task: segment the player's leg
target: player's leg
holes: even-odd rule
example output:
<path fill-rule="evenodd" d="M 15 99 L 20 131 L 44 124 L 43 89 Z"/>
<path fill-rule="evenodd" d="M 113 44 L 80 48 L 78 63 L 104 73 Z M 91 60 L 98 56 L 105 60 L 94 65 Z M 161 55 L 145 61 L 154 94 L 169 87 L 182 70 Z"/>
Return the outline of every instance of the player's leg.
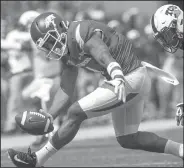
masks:
<path fill-rule="evenodd" d="M 61 127 L 58 130 L 47 144 L 43 148 L 36 152 L 37 160 L 37 165 L 43 165 L 48 159 L 51 156 L 67 144 L 74 138 L 78 131 L 82 122 L 86 119 L 87 119 L 107 114 L 111 112 L 110 108 L 111 109 L 115 107 L 113 106 L 118 106 L 119 101 L 118 101 L 114 92 L 113 91 L 113 87 L 108 85 L 109 84 L 104 84 L 103 86 L 98 88 L 93 92 L 76 102 L 68 109 L 67 116 Z M 49 149 L 49 151 L 46 150 Z"/>
<path fill-rule="evenodd" d="M 129 101 L 122 107 L 121 107 L 116 110 L 117 111 L 112 113 L 112 118 L 117 140 L 122 147 L 129 149 L 135 149 L 148 151 L 152 152 L 165 153 L 172 154 L 181 157 L 183 157 L 183 148 L 182 144 L 160 137 L 154 133 L 138 131 L 138 128 L 140 124 L 143 112 L 145 99 L 147 98 L 147 95 L 150 89 L 150 80 L 149 78 L 145 76 L 142 88 L 139 93 L 139 94 Z M 133 80 L 137 80 L 135 74 L 135 76 L 131 75 Z"/>
<path fill-rule="evenodd" d="M 98 88 L 93 92 L 83 98 L 77 102 L 73 103 L 70 107 L 67 112 L 67 115 L 63 123 L 46 145 L 34 154 L 28 153 L 29 154 L 24 153 L 19 155 L 20 152 L 13 150 L 9 150 L 9 154 L 12 160 L 18 166 L 23 163 L 21 163 L 17 162 L 13 157 L 17 154 L 19 158 L 25 162 L 28 162 L 29 165 L 35 164 L 36 162 L 36 166 L 41 166 L 53 155 L 60 149 L 67 144 L 74 138 L 77 133 L 79 129 L 81 124 L 85 119 L 94 117 L 109 113 L 114 106 L 118 106 L 119 101 L 118 101 L 114 92 L 113 93 L 114 88 L 108 84 L 104 84 L 104 86 Z"/>
<path fill-rule="evenodd" d="M 152 152 L 163 153 L 170 154 L 183 158 L 183 144 L 178 143 L 173 141 L 159 136 L 154 133 L 143 131 L 138 131 L 139 123 L 139 119 L 141 119 L 142 118 L 138 114 L 134 114 L 138 112 L 137 107 L 134 112 L 135 113 L 128 111 L 131 109 L 125 109 L 125 112 L 123 117 L 121 112 L 118 114 L 112 113 L 113 117 L 113 121 L 116 132 L 116 136 L 119 143 L 123 148 L 132 149 L 142 150 Z M 124 122 L 125 120 L 127 124 L 120 124 L 120 116 Z M 141 103 L 140 101 L 139 108 L 142 104 L 144 106 L 143 100 Z M 136 119 L 137 116 L 137 121 Z"/>
<path fill-rule="evenodd" d="M 150 143 L 156 139 L 158 139 L 155 135 L 151 133 L 147 133 L 139 132 L 138 130 L 142 117 L 144 107 L 144 103 L 148 93 L 150 90 L 150 81 L 149 77 L 145 74 L 142 82 L 143 84 L 141 88 L 140 86 L 139 93 L 138 95 L 137 95 L 132 99 L 126 102 L 126 104 L 120 108 L 116 109 L 116 111 L 112 113 L 112 119 L 115 132 L 117 139 L 117 140 L 122 147 L 129 149 L 135 149 L 148 150 L 150 149 L 152 144 L 152 149 L 155 150 L 154 145 L 160 150 L 162 149 L 160 147 L 161 145 L 153 143 Z M 134 75 L 135 74 L 129 74 L 133 81 L 133 83 L 139 83 L 137 76 L 143 76 L 143 71 L 145 70 L 141 70 L 140 72 Z M 166 140 L 162 140 L 161 140 L 161 142 L 164 141 L 165 144 Z"/>
<path fill-rule="evenodd" d="M 114 113 L 112 113 L 112 118 L 117 140 L 119 143 L 123 148 L 132 149 L 144 150 L 146 151 L 164 153 L 165 146 L 167 142 L 166 138 L 162 138 L 153 133 L 147 132 L 138 131 L 138 130 L 141 120 L 143 112 L 144 104 L 144 100 L 140 97 L 142 96 L 137 96 L 129 107 L 124 107 L 121 112 L 121 110 L 117 111 Z"/>
<path fill-rule="evenodd" d="M 45 146 L 38 151 L 36 153 L 37 166 L 40 166 L 44 164 L 48 159 L 50 157 L 54 154 L 60 149 L 68 143 L 74 138 L 76 134 L 79 129 L 80 125 L 85 119 L 103 115 L 113 111 L 111 110 L 115 108 L 115 107 L 119 107 L 124 103 L 122 102 L 117 100 L 117 98 L 114 92 L 114 87 L 110 85 L 105 83 L 103 86 L 98 88 L 93 92 L 71 105 L 71 106 L 68 110 L 66 119 L 63 123 L 61 127 L 59 129 Z M 136 72 L 132 72 L 132 74 L 137 74 L 137 82 L 136 84 L 131 75 L 129 81 L 132 85 L 133 85 L 131 90 L 130 91 L 127 87 L 127 91 L 126 93 L 130 95 L 127 97 L 127 101 L 136 95 L 137 95 L 142 85 L 145 76 L 140 74 L 135 71 Z M 29 155 L 25 154 L 29 159 L 31 155 L 27 154 Z M 35 162 L 35 158 L 31 158 L 34 160 L 31 162 Z M 12 153 L 16 153 L 14 152 L 9 152 Z M 10 157 L 13 158 L 13 155 Z"/>
<path fill-rule="evenodd" d="M 77 102 L 73 103 L 70 107 L 67 112 L 66 120 L 64 121 L 62 125 L 59 129 L 45 146 L 38 151 L 36 153 L 36 159 L 34 156 L 30 164 L 35 163 L 35 158 L 37 161 L 37 166 L 40 166 L 44 164 L 48 159 L 50 157 L 54 154 L 61 148 L 71 141 L 75 136 L 77 132 L 79 129 L 80 125 L 85 119 L 103 115 L 109 113 L 114 108 L 123 104 L 123 102 L 118 101 L 116 96 L 114 92 L 114 87 L 110 85 L 105 83 L 103 86 L 98 88 L 94 91 Z M 32 155 L 28 154 L 24 154 L 25 157 L 23 158 L 21 153 L 19 158 L 24 159 L 25 158 L 29 158 L 28 160 L 30 163 L 30 159 Z M 10 151 L 10 156 L 13 161 L 15 161 L 13 156 L 14 156 L 16 152 L 14 151 Z M 134 84 L 134 87 L 139 89 L 141 85 L 137 84 Z M 140 76 L 142 77 L 137 77 L 139 81 L 143 81 L 141 80 L 145 77 Z M 131 92 L 127 90 L 127 94 Z M 137 95 L 137 93 L 133 93 L 133 95 Z M 16 161 L 17 165 L 20 163 Z"/>

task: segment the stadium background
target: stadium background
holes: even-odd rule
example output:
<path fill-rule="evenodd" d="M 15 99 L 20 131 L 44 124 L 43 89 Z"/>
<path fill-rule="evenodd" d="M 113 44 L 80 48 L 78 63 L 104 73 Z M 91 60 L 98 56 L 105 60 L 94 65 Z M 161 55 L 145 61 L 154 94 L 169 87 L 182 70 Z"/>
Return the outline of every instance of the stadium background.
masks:
<path fill-rule="evenodd" d="M 125 35 L 132 41 L 137 51 L 137 54 L 140 59 L 148 62 L 158 67 L 170 72 L 177 77 L 180 82 L 180 85 L 174 88 L 170 85 L 163 82 L 154 77 L 153 76 L 152 89 L 150 95 L 145 106 L 144 115 L 142 121 L 144 121 L 150 125 L 161 127 L 157 122 L 158 120 L 167 125 L 171 126 L 175 125 L 174 119 L 176 108 L 176 104 L 183 101 L 183 62 L 179 58 L 184 53 L 180 52 L 176 52 L 174 55 L 166 53 L 153 39 L 149 23 L 151 15 L 162 5 L 167 4 L 168 1 L 97 1 L 96 2 L 90 1 L 1 1 L 1 39 L 6 39 L 7 34 L 18 27 L 18 20 L 22 13 L 31 10 L 35 10 L 39 12 L 49 11 L 53 11 L 64 16 L 64 18 L 69 20 L 90 19 L 98 20 L 108 24 Z M 21 135 L 22 137 L 22 133 L 19 129 L 14 132 L 6 132 L 5 125 L 7 126 L 7 103 L 9 98 L 10 92 L 9 88 L 11 75 L 9 61 L 12 52 L 1 50 L 1 134 L 3 142 L 7 148 L 11 143 L 11 137 Z M 77 99 L 93 91 L 103 80 L 103 79 L 100 75 L 80 70 L 79 78 L 77 82 L 76 92 L 75 94 Z M 100 126 L 104 126 L 108 128 L 111 126 L 111 115 L 106 115 L 86 121 L 82 124 L 82 127 L 89 130 L 94 127 Z M 46 74 L 48 74 L 59 70 L 59 64 L 51 63 L 41 59 L 34 57 L 35 61 L 35 65 L 33 70 L 36 75 L 41 65 L 43 67 L 42 71 Z M 112 155 L 107 152 L 108 156 L 120 158 L 114 150 L 119 150 L 115 141 L 110 139 L 106 142 L 105 147 L 108 146 L 107 148 L 94 152 L 97 149 L 92 147 L 89 149 L 96 157 L 106 150 L 112 151 Z M 180 129 L 173 133 L 170 128 L 168 131 L 163 131 L 161 134 L 167 137 L 171 136 L 174 139 L 181 141 L 182 135 L 179 133 Z M 40 108 L 40 101 L 33 104 L 28 103 L 21 110 Z M 92 141 L 83 144 L 87 147 L 90 144 L 104 147 L 102 146 L 105 144 L 96 140 Z M 108 166 L 112 164 L 101 164 L 97 160 L 86 166 Z M 169 1 L 171 3 L 180 6 L 183 10 L 183 1 Z M 7 161 L 4 154 L 1 153 L 1 157 L 5 165 L 11 166 Z M 69 150 L 69 156 L 73 152 L 80 146 L 80 142 L 73 145 L 77 148 Z M 80 166 L 86 165 L 84 160 L 91 158 L 82 151 L 87 158 L 83 158 L 83 164 L 81 161 L 79 165 Z M 70 162 L 70 166 L 75 166 L 76 155 L 72 157 L 74 162 Z M 140 159 L 136 160 L 141 164 L 141 160 L 147 155 L 140 155 Z M 63 164 L 67 166 L 70 161 L 63 159 Z M 125 160 L 125 165 L 131 163 L 131 160 Z M 25 87 L 29 85 L 30 79 L 25 82 Z M 178 161 L 176 161 L 173 165 L 174 166 L 178 165 Z M 59 120 L 62 124 L 62 115 Z M 24 143 L 30 139 L 24 139 Z M 150 163 L 141 166 L 148 166 Z M 152 158 L 152 155 L 148 155 L 148 157 Z M 43 54 L 37 55 L 43 57 Z M 128 153 L 133 156 L 132 152 Z M 30 50 L 26 52 L 29 54 Z"/>
<path fill-rule="evenodd" d="M 183 76 L 179 72 L 183 66 L 180 60 L 168 57 L 169 54 L 165 53 L 152 39 L 149 24 L 149 20 L 154 11 L 160 6 L 167 3 L 167 1 L 127 1 L 123 2 L 119 1 L 114 2 L 110 1 L 100 1 L 96 2 L 88 1 L 77 1 L 77 3 L 70 1 L 30 1 L 1 1 L 1 38 L 5 38 L 8 32 L 16 28 L 19 17 L 24 12 L 30 10 L 35 10 L 40 12 L 47 11 L 54 11 L 62 15 L 69 20 L 74 20 L 81 19 L 81 15 L 85 19 L 96 19 L 108 23 L 113 20 L 117 21 L 122 25 L 116 27 L 118 31 L 120 31 L 133 41 L 134 44 L 137 49 L 137 53 L 140 58 L 153 64 L 161 68 L 163 67 L 172 71 L 172 68 L 179 64 L 179 67 L 173 72 L 182 82 Z M 176 103 L 180 102 L 181 97 L 177 96 L 171 96 L 181 92 L 176 89 L 173 91 L 172 87 L 164 83 L 160 84 L 158 80 L 154 79 L 152 87 L 152 91 L 149 100 L 145 107 L 144 119 L 152 119 L 164 117 L 174 117 L 175 105 Z M 1 119 L 5 122 L 6 114 L 6 103 L 8 99 L 8 75 L 9 71 L 6 66 L 8 63 L 7 53 L 1 51 L 1 83 L 3 82 L 1 89 L 4 96 L 1 99 Z M 79 81 L 77 87 L 78 87 L 77 96 L 81 97 L 94 90 L 98 83 L 93 78 L 99 79 L 100 75 L 95 75 L 89 72 L 85 72 L 81 70 Z M 98 124 L 105 124 L 111 122 L 108 115 L 90 120 L 83 125 Z M 170 95 L 167 104 L 162 100 L 165 94 Z M 95 16 L 95 11 L 101 11 L 105 14 L 102 16 Z M 177 1 L 171 1 L 182 7 L 181 2 Z M 167 90 L 163 92 L 163 85 L 166 85 Z M 172 106 L 166 109 L 166 105 L 170 104 Z M 93 11 L 91 15 L 89 11 Z M 177 55 L 182 53 L 176 53 Z"/>
<path fill-rule="evenodd" d="M 145 60 L 157 66 L 162 67 L 167 59 L 167 53 L 164 53 L 160 47 L 152 41 L 152 39 L 146 37 L 150 36 L 149 28 L 145 26 L 149 25 L 149 20 L 154 11 L 161 5 L 167 3 L 167 1 L 138 1 L 122 2 L 118 1 L 116 2 L 108 1 L 102 2 L 82 1 L 78 1 L 78 4 L 71 1 L 56 2 L 52 1 L 51 2 L 45 1 L 35 1 L 31 2 L 27 1 L 1 1 L 1 38 L 4 38 L 8 32 L 12 30 L 17 26 L 17 22 L 21 14 L 26 11 L 31 10 L 36 10 L 40 12 L 47 11 L 55 11 L 59 14 L 62 14 L 66 19 L 71 20 L 77 20 L 76 16 L 82 12 L 84 19 L 93 19 L 93 16 L 89 16 L 88 13 L 89 9 L 93 8 L 93 10 L 100 10 L 104 12 L 105 16 L 96 19 L 107 23 L 112 20 L 118 20 L 124 27 L 117 28 L 131 38 L 138 50 L 138 56 L 143 60 Z M 164 112 L 160 112 L 160 104 L 162 100 L 159 100 L 160 95 L 160 91 L 159 86 L 157 79 L 153 83 L 151 96 L 145 108 L 150 110 L 149 112 L 145 111 L 144 119 L 162 117 L 173 117 L 175 108 L 173 105 L 168 112 L 165 114 L 159 114 Z M 98 85 L 92 78 L 96 77 L 98 80 L 99 76 L 98 75 L 94 75 L 88 72 L 83 72 L 81 69 L 81 74 L 86 74 L 86 77 L 92 76 L 84 82 L 86 83 L 82 83 L 83 79 L 79 79 L 78 90 L 77 96 L 80 97 L 95 89 L 94 88 Z M 96 119 L 93 119 L 88 122 L 87 125 L 93 124 L 94 122 L 99 124 L 103 123 L 110 122 L 109 116 L 103 116 Z M 135 6 L 138 13 L 132 17 L 126 15 L 130 10 Z M 4 69 L 1 76 L 8 86 L 8 70 L 4 73 Z M 1 111 L 2 117 L 0 117 L 4 120 L 6 112 L 5 103 L 2 103 Z M 173 100 L 170 96 L 170 100 L 173 104 L 180 100 Z M 147 39 L 149 44 L 148 49 L 146 49 L 145 44 Z M 181 7 L 179 1 L 172 1 Z M 1 65 L 7 62 L 1 59 Z M 8 99 L 8 94 L 5 95 L 5 99 Z M 170 87 L 167 92 L 172 92 Z M 175 66 L 173 65 L 165 65 L 168 66 Z M 137 30 L 135 32 L 130 30 Z M 177 61 L 176 59 L 171 61 Z M 80 75 L 84 77 L 85 75 Z M 2 100 L 6 102 L 6 100 Z"/>
<path fill-rule="evenodd" d="M 176 126 L 174 119 L 176 108 L 176 104 L 183 101 L 183 62 L 179 58 L 183 53 L 177 51 L 174 55 L 166 53 L 153 39 L 149 23 L 151 15 L 162 5 L 169 3 L 175 4 L 179 6 L 183 9 L 183 1 L 95 1 L 7 1 L 1 1 L 1 39 L 6 39 L 8 33 L 18 27 L 18 20 L 22 13 L 31 10 L 35 10 L 39 12 L 49 11 L 53 11 L 64 16 L 67 20 L 91 19 L 98 20 L 108 24 L 125 35 L 132 41 L 136 48 L 138 57 L 143 60 L 153 64 L 158 67 L 170 72 L 178 78 L 180 85 L 174 88 L 170 85 L 163 82 L 153 76 L 152 89 L 146 104 L 143 119 L 143 124 L 141 128 L 150 130 L 159 134 L 177 141 L 182 141 L 182 129 Z M 67 146 L 63 153 L 59 153 L 48 165 L 53 167 L 53 163 L 57 166 L 62 162 L 62 166 L 114 166 L 149 166 L 149 165 L 166 167 L 173 166 L 178 166 L 181 162 L 173 157 L 167 157 L 164 155 L 160 155 L 141 152 L 142 153 L 127 150 L 123 150 L 118 146 L 116 141 L 110 136 L 114 134 L 111 125 L 111 115 L 106 115 L 86 121 L 81 125 L 86 130 L 81 131 L 76 139 L 90 139 L 92 136 L 92 140 L 86 141 L 72 142 L 71 145 Z M 11 76 L 9 60 L 12 56 L 10 51 L 1 50 L 1 139 L 2 148 L 1 153 L 1 166 L 12 166 L 8 160 L 4 152 L 10 145 L 23 148 L 33 139 L 26 134 L 22 135 L 22 133 L 19 129 L 14 132 L 5 132 L 8 123 L 7 118 L 7 103 L 9 99 L 10 91 L 10 80 Z M 82 97 L 95 89 L 103 80 L 100 75 L 80 70 L 79 78 L 76 89 L 76 98 Z M 46 75 L 59 70 L 59 65 L 52 62 L 48 62 L 43 59 L 36 59 L 44 54 L 39 54 L 34 57 L 35 61 L 35 65 L 33 70 L 36 75 L 38 72 L 43 71 Z M 40 100 L 33 104 L 27 102 L 21 110 L 31 109 L 40 108 Z M 107 137 L 106 141 L 101 141 L 96 137 Z M 99 126 L 102 128 L 95 131 L 91 129 Z M 29 80 L 23 85 L 28 86 L 30 82 Z M 62 122 L 62 115 L 59 120 Z M 80 152 L 80 157 L 76 152 Z M 129 155 L 135 159 L 133 161 Z M 56 83 L 58 84 L 59 78 Z M 96 135 L 98 131 L 98 136 Z"/>

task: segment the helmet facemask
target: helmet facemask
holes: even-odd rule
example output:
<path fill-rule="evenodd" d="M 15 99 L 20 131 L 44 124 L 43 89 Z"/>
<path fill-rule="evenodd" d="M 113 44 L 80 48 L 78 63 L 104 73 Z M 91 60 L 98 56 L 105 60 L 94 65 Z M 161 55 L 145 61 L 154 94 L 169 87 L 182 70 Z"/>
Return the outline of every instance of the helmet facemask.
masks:
<path fill-rule="evenodd" d="M 155 33 L 154 37 L 164 49 L 165 50 L 168 52 L 172 53 L 176 52 L 179 47 L 180 47 L 181 41 L 178 37 L 176 30 L 176 22 L 177 21 L 173 20 L 168 27 L 165 27 L 160 31 L 156 33 Z"/>
<path fill-rule="evenodd" d="M 38 49 L 43 50 L 43 51 L 48 53 L 46 57 L 52 59 L 57 60 L 61 59 L 64 55 L 66 55 L 68 51 L 67 48 L 67 36 L 66 32 L 59 34 L 58 30 L 56 28 L 53 30 L 49 30 L 44 37 L 45 38 L 39 38 L 36 43 Z"/>

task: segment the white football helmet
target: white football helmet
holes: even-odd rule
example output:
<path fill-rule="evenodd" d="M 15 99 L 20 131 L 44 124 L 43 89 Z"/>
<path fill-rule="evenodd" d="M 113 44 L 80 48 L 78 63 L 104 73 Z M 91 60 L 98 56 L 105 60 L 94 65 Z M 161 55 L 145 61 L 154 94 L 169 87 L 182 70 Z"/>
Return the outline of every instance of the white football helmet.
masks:
<path fill-rule="evenodd" d="M 177 50 L 181 45 L 183 39 L 181 37 L 181 32 L 178 31 L 177 24 L 179 15 L 181 15 L 182 11 L 179 7 L 175 5 L 169 4 L 170 5 L 165 5 L 160 7 L 153 15 L 151 19 L 151 24 L 154 35 L 154 38 L 163 46 L 165 50 L 171 53 L 173 53 L 177 51 Z"/>

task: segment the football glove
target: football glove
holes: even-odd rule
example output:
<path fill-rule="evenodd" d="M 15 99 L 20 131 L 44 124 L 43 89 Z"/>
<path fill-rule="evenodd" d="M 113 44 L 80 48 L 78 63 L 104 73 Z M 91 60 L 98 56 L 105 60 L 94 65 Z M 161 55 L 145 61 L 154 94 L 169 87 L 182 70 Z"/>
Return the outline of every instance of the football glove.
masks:
<path fill-rule="evenodd" d="M 117 96 L 119 101 L 120 100 L 123 101 L 125 104 L 126 100 L 126 97 L 125 84 L 123 79 L 121 78 L 115 78 L 115 79 L 108 81 L 104 81 L 107 83 L 113 86 L 114 88 L 114 92 Z"/>
<path fill-rule="evenodd" d="M 181 124 L 183 127 L 183 116 L 184 116 L 183 112 L 183 108 L 184 104 L 183 103 L 179 103 L 178 105 L 177 103 L 177 108 L 176 115 L 175 120 L 176 118 L 177 126 L 179 126 Z"/>
<path fill-rule="evenodd" d="M 114 91 L 118 98 L 118 100 L 122 100 L 125 104 L 126 100 L 125 85 L 124 77 L 122 69 L 120 65 L 118 64 L 120 63 L 115 62 L 111 62 L 107 67 L 107 71 L 112 80 L 111 81 L 107 81 L 105 82 L 113 86 L 114 86 Z"/>

